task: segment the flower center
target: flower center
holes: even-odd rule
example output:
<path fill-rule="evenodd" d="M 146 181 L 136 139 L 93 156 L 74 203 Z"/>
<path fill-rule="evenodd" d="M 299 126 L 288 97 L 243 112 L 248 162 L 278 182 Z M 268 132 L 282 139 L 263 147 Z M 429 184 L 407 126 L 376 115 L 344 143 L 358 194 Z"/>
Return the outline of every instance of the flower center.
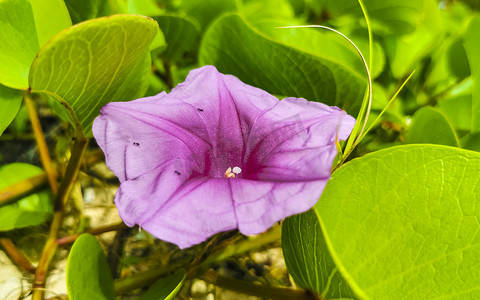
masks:
<path fill-rule="evenodd" d="M 225 174 L 225 178 L 235 178 L 236 176 L 237 175 L 241 173 L 241 168 L 237 166 L 236 165 L 233 169 L 230 167 L 226 170 Z"/>

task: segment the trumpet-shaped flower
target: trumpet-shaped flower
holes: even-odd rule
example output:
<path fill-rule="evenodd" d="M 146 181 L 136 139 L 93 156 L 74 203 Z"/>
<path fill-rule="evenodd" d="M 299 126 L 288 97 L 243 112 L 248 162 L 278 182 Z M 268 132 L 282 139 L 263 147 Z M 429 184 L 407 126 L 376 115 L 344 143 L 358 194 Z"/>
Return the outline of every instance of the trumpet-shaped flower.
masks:
<path fill-rule="evenodd" d="M 201 242 L 216 233 L 237 228 L 244 234 L 257 234 L 266 230 L 276 222 L 288 216 L 306 211 L 317 202 L 330 176 L 332 163 L 336 153 L 335 139 L 344 140 L 348 137 L 355 123 L 354 119 L 338 108 L 297 98 L 287 98 L 280 101 L 269 93 L 243 83 L 234 76 L 221 74 L 213 66 L 206 66 L 190 72 L 185 82 L 179 85 L 170 92 L 129 102 L 113 102 L 106 105 L 94 122 L 93 133 L 106 158 L 106 163 L 119 179 L 121 184 L 114 200 L 122 219 L 129 227 L 137 224 L 160 239 L 174 243 L 183 248 Z"/>

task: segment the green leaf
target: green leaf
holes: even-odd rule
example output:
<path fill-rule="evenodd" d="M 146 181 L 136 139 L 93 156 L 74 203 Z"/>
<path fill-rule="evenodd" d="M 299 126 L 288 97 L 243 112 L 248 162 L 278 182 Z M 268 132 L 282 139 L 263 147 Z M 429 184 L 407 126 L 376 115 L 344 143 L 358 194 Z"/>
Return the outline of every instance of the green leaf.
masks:
<path fill-rule="evenodd" d="M 457 38 L 453 40 L 449 46 L 447 53 L 447 61 L 449 69 L 453 75 L 461 79 L 463 79 L 470 76 L 470 69 L 468 60 L 466 52 L 461 38 L 457 36 Z"/>
<path fill-rule="evenodd" d="M 396 35 L 413 32 L 419 22 L 424 9 L 424 0 L 406 0 L 402 1 L 392 0 L 363 0 L 364 4 L 370 19 L 374 22 L 379 24 L 379 26 L 386 28 Z M 323 7 L 332 18 L 337 18 L 342 15 L 347 14 L 363 17 L 362 11 L 358 2 L 349 0 L 337 0 L 335 1 L 323 0 Z"/>
<path fill-rule="evenodd" d="M 199 25 L 183 17 L 170 15 L 161 15 L 163 16 L 153 17 L 158 23 L 160 28 L 164 34 L 167 47 L 160 55 L 169 62 L 176 63 L 186 60 L 192 61 L 197 58 L 197 53 L 200 36 L 200 30 Z"/>
<path fill-rule="evenodd" d="M 413 33 L 399 37 L 393 35 L 386 37 L 384 42 L 385 46 L 385 51 L 389 59 L 391 64 L 390 68 L 395 78 L 401 78 L 411 73 L 414 69 L 418 69 L 419 62 L 426 56 L 430 55 L 432 51 L 439 47 L 443 40 L 444 34 L 444 24 L 439 12 L 437 1 L 431 0 L 424 0 L 424 13 L 421 19 L 421 23 Z"/>
<path fill-rule="evenodd" d="M 356 299 L 348 285 L 339 272 L 328 251 L 327 245 L 321 230 L 320 224 L 314 210 L 290 217 L 284 220 L 282 224 L 282 249 L 288 271 L 298 285 L 303 288 L 314 291 L 323 297 L 321 299 Z"/>
<path fill-rule="evenodd" d="M 42 46 L 56 34 L 72 25 L 68 10 L 63 0 L 30 0 L 32 6 L 39 45 Z"/>
<path fill-rule="evenodd" d="M 68 258 L 66 274 L 67 278 L 67 288 L 69 299 L 74 300 L 92 299 L 91 300 L 115 299 L 113 280 L 112 276 L 110 272 L 107 260 L 101 246 L 95 237 L 89 234 L 82 234 L 75 242 L 71 250 Z"/>
<path fill-rule="evenodd" d="M 173 274 L 164 278 L 162 278 L 157 281 L 148 289 L 146 293 L 141 296 L 139 300 L 149 300 L 153 299 L 164 300 L 169 300 L 173 299 L 180 290 L 184 282 L 186 275 L 185 271 L 179 270 Z"/>
<path fill-rule="evenodd" d="M 480 132 L 475 132 L 477 133 L 471 133 L 464 136 L 461 140 L 462 148 L 466 149 L 480 152 Z"/>
<path fill-rule="evenodd" d="M 480 207 L 477 203 L 480 192 L 479 176 L 480 168 L 480 153 L 450 147 L 434 145 L 406 145 L 386 149 L 352 160 L 334 172 L 315 208 L 331 254 L 344 277 L 357 295 L 365 299 L 478 299 L 480 295 L 480 271 L 478 267 L 480 254 Z"/>
<path fill-rule="evenodd" d="M 52 96 L 63 104 L 71 115 L 77 130 L 83 130 L 84 134 L 91 135 L 91 125 L 102 107 L 109 102 L 130 100 L 143 96 L 148 86 L 148 76 L 150 72 L 150 58 L 149 47 L 158 30 L 158 25 L 154 20 L 145 17 L 132 15 L 115 15 L 113 16 L 91 20 L 70 28 L 57 35 L 41 49 L 32 66 L 29 81 L 32 92 L 41 92 Z"/>
<path fill-rule="evenodd" d="M 204 0 L 200 1 L 196 0 L 182 0 L 179 7 L 180 11 L 184 12 L 187 16 L 195 19 L 200 25 L 202 29 L 206 29 L 211 22 L 221 15 L 227 12 L 233 12 L 237 10 L 239 1 L 235 0 Z"/>
<path fill-rule="evenodd" d="M 29 0 L 2 0 L 0 4 L 0 83 L 9 87 L 17 89 L 28 89 L 28 77 L 30 66 L 38 51 L 39 47 L 32 8 Z"/>
<path fill-rule="evenodd" d="M 13 203 L 0 207 L 0 231 L 4 231 L 36 225 L 39 225 L 51 217 L 53 213 L 53 205 L 51 193 L 45 190 L 32 194 Z M 33 176 L 41 174 L 43 170 L 35 166 L 24 163 L 13 163 L 11 164 L 0 166 L 0 189 L 6 188 L 13 184 Z"/>
<path fill-rule="evenodd" d="M 475 17 L 471 22 L 467 30 L 465 38 L 465 48 L 469 60 L 470 68 L 472 76 L 473 83 L 472 98 L 472 132 L 476 132 L 480 131 L 480 50 L 480 38 L 479 40 L 480 32 L 480 17 Z"/>
<path fill-rule="evenodd" d="M 128 0 L 128 13 L 131 14 L 138 14 L 148 16 L 156 16 L 164 13 L 163 12 L 163 11 L 154 0 Z"/>
<path fill-rule="evenodd" d="M 84 0 L 80 1 L 76 0 L 65 0 L 66 7 L 67 7 L 73 23 L 75 24 L 87 20 L 110 15 L 112 13 L 109 5 L 109 1 L 105 0 Z"/>
<path fill-rule="evenodd" d="M 22 101 L 22 95 L 20 91 L 9 88 L 4 86 L 0 84 L 0 108 L 1 106 L 0 113 L 0 137 L 4 131 L 13 120 L 17 114 L 20 108 Z"/>
<path fill-rule="evenodd" d="M 445 115 L 436 109 L 429 107 L 423 107 L 416 112 L 413 117 L 405 138 L 405 143 L 419 143 L 438 144 L 458 147 L 460 143 L 454 129 L 445 116 Z"/>
<path fill-rule="evenodd" d="M 437 107 L 447 118 L 455 129 L 459 130 L 470 131 L 472 122 L 472 97 L 470 93 L 466 95 L 460 95 L 445 99 L 439 101 Z"/>
<path fill-rule="evenodd" d="M 263 89 L 273 94 L 287 96 L 303 97 L 309 100 L 320 101 L 330 105 L 336 105 L 350 112 L 354 112 L 359 109 L 367 80 L 338 62 L 323 58 L 313 53 L 287 46 L 268 37 L 249 25 L 239 15 L 227 15 L 214 22 L 205 35 L 200 50 L 200 63 L 214 65 L 223 73 L 233 74 L 245 82 Z M 302 35 L 302 30 L 297 32 Z"/>

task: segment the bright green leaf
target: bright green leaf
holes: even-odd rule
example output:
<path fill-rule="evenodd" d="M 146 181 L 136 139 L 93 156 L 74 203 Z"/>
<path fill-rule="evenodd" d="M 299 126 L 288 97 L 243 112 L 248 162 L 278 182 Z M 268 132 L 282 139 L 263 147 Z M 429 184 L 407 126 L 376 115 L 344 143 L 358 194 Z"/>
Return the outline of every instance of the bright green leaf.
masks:
<path fill-rule="evenodd" d="M 36 225 L 39 225 L 51 217 L 53 213 L 53 205 L 51 193 L 48 191 L 42 191 L 37 193 L 32 194 L 13 203 L 0 207 L 0 231 L 4 231 Z M 0 167 L 0 189 L 6 188 L 13 184 L 31 177 L 43 173 L 42 169 L 32 165 L 24 163 L 13 163 Z"/>
<path fill-rule="evenodd" d="M 468 57 L 473 81 L 472 102 L 472 131 L 475 132 L 480 131 L 480 50 L 480 16 L 472 20 L 468 28 L 465 38 L 465 48 Z"/>
<path fill-rule="evenodd" d="M 154 0 L 128 0 L 128 13 L 131 14 L 138 14 L 148 16 L 155 16 L 163 14 L 163 11 Z"/>
<path fill-rule="evenodd" d="M 153 17 L 158 23 L 160 28 L 164 34 L 167 47 L 160 55 L 166 60 L 173 63 L 177 63 L 183 60 L 193 60 L 197 57 L 197 53 L 200 36 L 200 29 L 198 24 L 183 17 L 170 15 L 161 15 L 163 16 Z"/>
<path fill-rule="evenodd" d="M 72 25 L 68 10 L 63 0 L 30 0 L 32 6 L 39 45 L 42 46 L 56 34 Z"/>
<path fill-rule="evenodd" d="M 179 292 L 184 282 L 186 274 L 184 270 L 179 270 L 173 274 L 164 278 L 162 278 L 157 281 L 148 289 L 146 293 L 141 296 L 139 300 L 149 300 L 153 299 L 160 300 L 169 300 L 174 299 L 175 295 Z"/>
<path fill-rule="evenodd" d="M 408 145 L 385 149 L 353 160 L 334 172 L 315 208 L 331 254 L 344 277 L 355 292 L 364 299 L 480 299 L 480 222 L 480 208 L 478 204 L 480 163 L 480 153 L 438 145 Z"/>
<path fill-rule="evenodd" d="M 359 108 L 366 87 L 366 79 L 337 62 L 322 58 L 310 52 L 306 52 L 277 42 L 263 34 L 249 25 L 239 15 L 227 15 L 213 23 L 205 35 L 200 50 L 200 63 L 214 65 L 223 73 L 233 74 L 246 83 L 262 88 L 273 94 L 288 96 L 303 97 L 309 100 L 320 101 L 330 105 L 336 105 L 353 113 Z"/>
<path fill-rule="evenodd" d="M 111 300 L 115 299 L 113 280 L 106 257 L 101 246 L 95 237 L 89 234 L 82 234 L 75 242 L 69 254 L 66 273 L 67 277 L 67 288 L 69 299 L 74 300 L 82 300 L 86 299 L 97 300 Z"/>
<path fill-rule="evenodd" d="M 353 293 L 339 272 L 329 253 L 319 222 L 314 210 L 290 217 L 284 220 L 282 224 L 282 247 L 286 265 L 289 272 L 299 286 L 303 288 L 315 291 L 325 299 L 355 299 Z"/>
<path fill-rule="evenodd" d="M 143 96 L 148 86 L 148 76 L 150 72 L 150 59 L 149 46 L 158 31 L 158 25 L 154 20 L 145 17 L 132 15 L 117 15 L 109 17 L 96 19 L 85 22 L 64 31 L 56 36 L 41 49 L 32 66 L 29 82 L 33 92 L 41 92 L 52 96 L 63 104 L 71 112 L 75 128 L 80 129 L 87 135 L 91 135 L 91 126 L 95 117 L 99 114 L 100 108 L 112 101 L 127 101 Z"/>
<path fill-rule="evenodd" d="M 454 129 L 445 116 L 445 115 L 436 109 L 429 107 L 424 107 L 417 111 L 412 118 L 411 124 L 407 131 L 405 139 L 405 143 L 419 143 L 438 144 L 450 146 L 459 146 L 459 141 Z"/>
<path fill-rule="evenodd" d="M 424 0 L 425 7 L 421 22 L 416 31 L 410 34 L 399 37 L 393 35 L 386 37 L 384 42 L 385 46 L 385 51 L 389 59 L 391 64 L 390 68 L 395 78 L 401 78 L 406 76 L 414 70 L 419 68 L 418 64 L 424 57 L 428 55 L 442 43 L 444 31 L 444 24 L 440 16 L 437 2 L 433 0 Z"/>
<path fill-rule="evenodd" d="M 12 122 L 20 108 L 22 101 L 22 95 L 20 91 L 9 88 L 4 86 L 0 84 L 0 134 L 1 135 L 11 122 Z"/>
<path fill-rule="evenodd" d="M 0 83 L 9 87 L 20 89 L 28 89 L 28 77 L 30 66 L 38 51 L 39 47 L 32 8 L 29 0 L 2 0 L 0 4 Z"/>

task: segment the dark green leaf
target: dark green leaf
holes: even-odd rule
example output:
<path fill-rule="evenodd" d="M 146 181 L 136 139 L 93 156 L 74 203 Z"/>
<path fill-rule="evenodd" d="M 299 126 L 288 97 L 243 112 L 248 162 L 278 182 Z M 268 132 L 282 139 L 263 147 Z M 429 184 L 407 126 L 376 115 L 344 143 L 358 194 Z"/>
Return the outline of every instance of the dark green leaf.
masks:
<path fill-rule="evenodd" d="M 36 225 L 39 225 L 51 217 L 53 213 L 53 205 L 51 193 L 48 191 L 42 191 L 37 193 L 32 194 L 13 203 L 0 207 L 0 231 L 4 231 Z M 43 171 L 38 167 L 24 163 L 13 163 L 0 167 L 0 189 L 5 188 L 13 184 L 33 176 L 41 174 Z"/>
<path fill-rule="evenodd" d="M 111 300 L 115 299 L 113 280 L 106 257 L 101 246 L 95 237 L 89 234 L 82 234 L 75 242 L 68 257 L 67 270 L 67 288 L 69 299 L 74 300 L 83 300 L 87 299 L 92 300 Z"/>
<path fill-rule="evenodd" d="M 299 286 L 306 289 L 312 290 L 321 295 L 323 299 L 355 299 L 354 295 L 350 288 L 339 272 L 329 253 L 318 219 L 314 210 L 290 217 L 284 220 L 282 224 L 282 247 L 287 269 Z"/>
<path fill-rule="evenodd" d="M 200 30 L 198 25 L 192 21 L 180 16 L 162 15 L 154 18 L 158 23 L 160 28 L 164 34 L 167 47 L 164 52 L 161 53 L 161 56 L 168 61 L 173 63 L 177 63 L 184 60 L 191 61 L 197 56 L 198 46 L 200 38 Z"/>
<path fill-rule="evenodd" d="M 111 15 L 111 11 L 108 0 L 80 0 L 82 1 L 74 0 L 64 0 L 70 14 L 72 21 L 74 24 L 91 19 L 99 17 Z"/>
<path fill-rule="evenodd" d="M 237 10 L 237 6 L 239 2 L 235 0 L 204 0 L 200 1 L 196 0 L 182 0 L 179 9 L 184 12 L 188 16 L 194 18 L 200 25 L 202 29 L 206 29 L 211 22 L 221 15 L 227 12 L 233 12 Z"/>
<path fill-rule="evenodd" d="M 29 79 L 32 92 L 41 92 L 52 96 L 63 104 L 69 110 L 77 130 L 82 130 L 86 135 L 91 135 L 91 126 L 95 117 L 99 114 L 100 108 L 112 101 L 127 101 L 143 96 L 148 86 L 148 76 L 150 72 L 150 54 L 149 49 L 150 43 L 158 32 L 158 24 L 153 20 L 145 17 L 132 15 L 117 15 L 109 17 L 96 19 L 82 23 L 67 30 L 56 36 L 41 49 L 37 57 L 33 63 Z"/>
<path fill-rule="evenodd" d="M 480 208 L 478 204 L 480 163 L 480 153 L 450 147 L 434 145 L 408 145 L 385 149 L 353 160 L 334 172 L 315 208 L 334 261 L 356 294 L 366 299 L 476 299 L 480 297 L 480 272 L 478 266 L 480 262 Z"/>
<path fill-rule="evenodd" d="M 186 274 L 184 270 L 179 270 L 173 274 L 159 280 L 152 285 L 145 294 L 142 295 L 139 300 L 150 300 L 154 299 L 163 300 L 169 300 L 174 299 L 175 296 L 179 291 L 182 286 L 185 279 Z"/>
<path fill-rule="evenodd" d="M 262 88 L 273 94 L 287 96 L 303 97 L 309 100 L 320 101 L 330 105 L 336 105 L 353 113 L 359 108 L 365 89 L 366 79 L 340 62 L 323 58 L 311 52 L 306 52 L 296 48 L 287 46 L 268 37 L 252 27 L 237 15 L 228 15 L 221 18 L 212 25 L 205 35 L 200 51 L 200 63 L 214 65 L 223 73 L 232 74 L 249 84 Z"/>

